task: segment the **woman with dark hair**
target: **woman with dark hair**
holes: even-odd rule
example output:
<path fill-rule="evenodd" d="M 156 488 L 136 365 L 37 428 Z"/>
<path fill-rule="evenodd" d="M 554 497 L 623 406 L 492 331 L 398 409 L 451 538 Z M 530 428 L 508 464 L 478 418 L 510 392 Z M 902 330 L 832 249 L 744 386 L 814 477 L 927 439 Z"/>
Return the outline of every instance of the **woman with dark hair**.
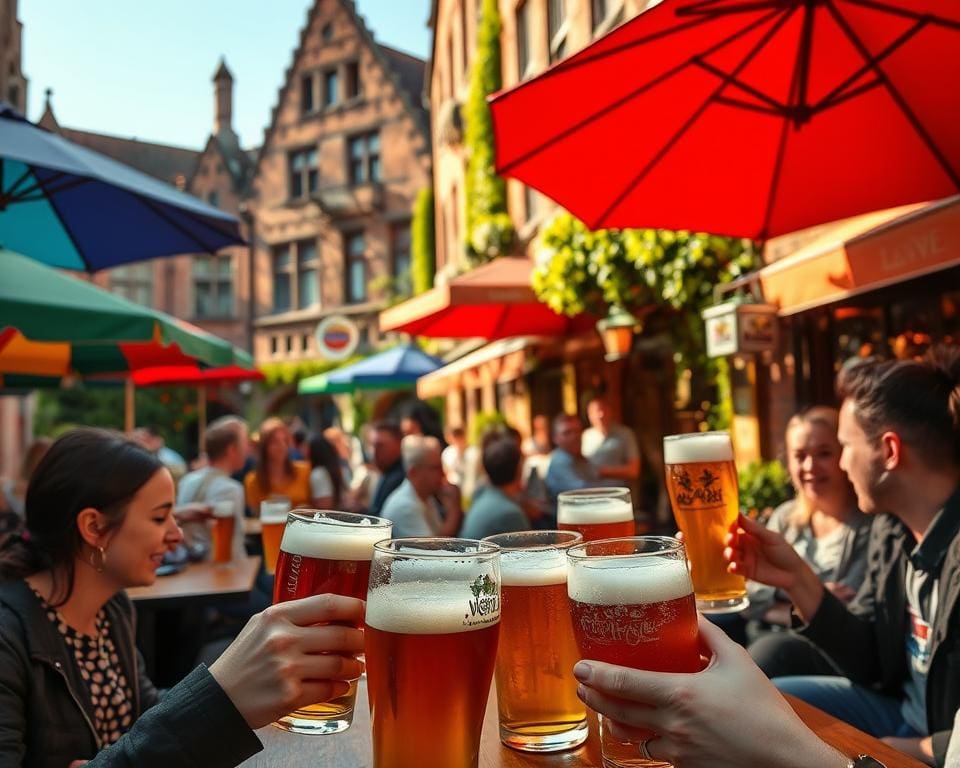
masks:
<path fill-rule="evenodd" d="M 310 478 L 311 499 L 313 506 L 319 509 L 340 509 L 342 501 L 344 485 L 339 455 L 331 443 L 323 435 L 315 435 L 308 441 L 311 467 Z"/>
<path fill-rule="evenodd" d="M 26 530 L 3 541 L 0 555 L 0 766 L 65 768 L 78 760 L 92 759 L 91 766 L 235 765 L 261 748 L 252 730 L 299 706 L 347 690 L 345 680 L 359 675 L 359 665 L 349 656 L 362 650 L 362 634 L 340 627 L 334 632 L 311 625 L 362 618 L 361 601 L 337 600 L 291 602 L 254 617 L 235 642 L 209 670 L 201 665 L 159 702 L 157 692 L 145 675 L 135 643 L 133 608 L 123 589 L 152 584 L 165 552 L 182 540 L 173 514 L 174 488 L 170 472 L 146 449 L 118 435 L 95 429 L 78 429 L 58 439 L 38 465 L 26 494 Z"/>
<path fill-rule="evenodd" d="M 305 462 L 291 460 L 292 435 L 286 424 L 279 418 L 273 417 L 265 420 L 259 430 L 257 467 L 248 473 L 244 481 L 247 503 L 254 515 L 258 515 L 261 502 L 272 497 L 287 497 L 292 507 L 307 506 L 311 499 L 309 479 L 311 467 Z"/>
<path fill-rule="evenodd" d="M 447 445 L 440 422 L 440 419 L 435 410 L 427 403 L 421 400 L 415 400 L 405 405 L 401 418 L 400 424 L 404 435 L 424 435 L 434 437 L 441 443 L 441 451 Z"/>

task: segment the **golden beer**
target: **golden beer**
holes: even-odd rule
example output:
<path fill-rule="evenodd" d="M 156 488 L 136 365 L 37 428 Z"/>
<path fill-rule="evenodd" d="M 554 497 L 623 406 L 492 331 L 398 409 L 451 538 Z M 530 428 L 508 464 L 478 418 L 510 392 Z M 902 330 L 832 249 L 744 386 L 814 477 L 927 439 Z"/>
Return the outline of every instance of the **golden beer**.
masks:
<path fill-rule="evenodd" d="M 236 517 L 233 501 L 216 501 L 213 506 L 212 559 L 213 563 L 226 563 L 232 561 L 236 522 Z"/>
<path fill-rule="evenodd" d="M 298 510 L 290 513 L 283 534 L 274 583 L 274 604 L 320 594 L 333 594 L 366 599 L 374 543 L 389 538 L 392 528 L 390 521 L 370 516 L 330 511 Z M 329 701 L 301 708 L 273 724 L 280 728 L 302 734 L 328 734 L 343 731 L 352 723 L 357 687 L 356 680 L 350 681 L 347 693 Z"/>
<path fill-rule="evenodd" d="M 586 709 L 576 694 L 577 684 L 571 670 L 580 657 L 573 635 L 567 592 L 565 549 L 582 542 L 582 536 L 574 532 L 548 531 L 530 531 L 489 536 L 483 539 L 501 547 L 502 598 L 499 645 L 495 669 L 501 742 L 520 751 L 552 752 L 579 746 L 587 737 Z"/>
<path fill-rule="evenodd" d="M 583 658 L 639 669 L 668 672 L 696 672 L 702 668 L 699 647 L 697 614 L 692 585 L 681 543 L 669 537 L 636 537 L 588 543 L 568 549 L 568 592 L 576 641 Z M 669 766 L 661 761 L 650 761 L 639 756 L 637 745 L 618 742 L 607 733 L 601 716 L 601 748 L 605 768 Z"/>
<path fill-rule="evenodd" d="M 684 542 L 691 565 L 691 572 L 699 610 L 706 612 L 722 613 L 739 611 L 749 606 L 744 577 L 727 572 L 728 564 L 723 555 L 726 535 L 738 519 L 739 511 L 738 481 L 730 436 L 725 432 L 707 432 L 668 436 L 664 438 L 667 489 L 677 522 L 684 536 Z"/>
<path fill-rule="evenodd" d="M 481 731 L 496 657 L 500 612 L 499 548 L 485 542 L 456 539 L 401 539 L 378 543 L 375 549 L 366 612 L 365 648 L 372 724 L 373 768 L 478 768 Z"/>
<path fill-rule="evenodd" d="M 273 575 L 275 571 L 287 517 L 290 510 L 290 503 L 288 499 L 271 499 L 262 501 L 260 509 L 261 533 L 263 548 L 263 562 L 266 573 Z"/>
<path fill-rule="evenodd" d="M 632 503 L 629 490 L 624 488 L 594 488 L 560 492 L 558 496 L 557 522 L 559 530 L 579 532 L 585 542 L 611 538 L 635 536 L 636 530 Z"/>

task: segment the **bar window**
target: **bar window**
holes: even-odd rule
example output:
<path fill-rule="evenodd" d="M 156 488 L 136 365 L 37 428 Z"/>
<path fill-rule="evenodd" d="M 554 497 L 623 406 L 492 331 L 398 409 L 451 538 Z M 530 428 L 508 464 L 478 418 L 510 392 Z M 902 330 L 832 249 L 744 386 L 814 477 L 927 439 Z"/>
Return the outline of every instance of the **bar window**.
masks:
<path fill-rule="evenodd" d="M 346 282 L 345 291 L 347 303 L 360 303 L 366 301 L 367 297 L 366 274 L 366 252 L 365 237 L 363 231 L 345 234 L 345 255 L 346 267 L 345 272 Z"/>

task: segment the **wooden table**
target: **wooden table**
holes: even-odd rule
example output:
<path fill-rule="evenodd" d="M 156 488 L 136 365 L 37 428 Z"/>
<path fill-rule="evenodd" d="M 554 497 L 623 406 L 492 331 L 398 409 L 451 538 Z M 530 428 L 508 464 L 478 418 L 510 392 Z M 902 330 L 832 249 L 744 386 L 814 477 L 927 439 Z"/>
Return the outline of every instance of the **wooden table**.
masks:
<path fill-rule="evenodd" d="M 372 768 L 372 757 L 369 710 L 364 679 L 360 686 L 353 726 L 343 733 L 331 736 L 304 736 L 288 733 L 270 726 L 256 731 L 266 749 L 242 764 L 246 768 L 265 768 L 279 766 L 286 768 Z M 479 764 L 480 768 L 593 768 L 601 765 L 599 747 L 594 727 L 589 740 L 578 749 L 549 755 L 536 755 L 518 752 L 503 746 L 499 741 L 496 698 L 492 690 L 484 720 Z M 801 701 L 787 697 L 793 707 L 808 726 L 824 740 L 849 756 L 868 754 L 883 762 L 889 768 L 927 768 L 920 763 L 887 746 L 878 740 Z"/>
<path fill-rule="evenodd" d="M 217 564 L 209 562 L 193 563 L 180 572 L 169 576 L 158 577 L 153 585 L 146 587 L 135 587 L 127 590 L 127 594 L 137 605 L 138 611 L 142 612 L 144 608 L 158 609 L 172 607 L 178 607 L 191 602 L 218 600 L 241 599 L 250 593 L 262 559 L 258 556 L 244 556 L 229 563 Z"/>
<path fill-rule="evenodd" d="M 196 626 L 203 611 L 202 606 L 214 603 L 241 602 L 249 597 L 259 570 L 261 558 L 257 556 L 244 556 L 229 563 L 215 564 L 210 562 L 192 563 L 179 573 L 158 577 L 152 586 L 128 588 L 127 593 L 137 607 L 137 644 L 143 656 L 148 676 L 159 685 L 168 686 L 176 682 L 194 664 L 194 657 L 202 643 L 202 625 Z M 191 650 L 187 642 L 183 648 L 171 647 L 171 643 L 164 644 L 163 664 L 158 665 L 158 628 L 167 628 L 171 626 L 185 628 L 198 645 Z M 158 614 L 162 610 L 161 619 L 162 623 L 158 623 Z"/>

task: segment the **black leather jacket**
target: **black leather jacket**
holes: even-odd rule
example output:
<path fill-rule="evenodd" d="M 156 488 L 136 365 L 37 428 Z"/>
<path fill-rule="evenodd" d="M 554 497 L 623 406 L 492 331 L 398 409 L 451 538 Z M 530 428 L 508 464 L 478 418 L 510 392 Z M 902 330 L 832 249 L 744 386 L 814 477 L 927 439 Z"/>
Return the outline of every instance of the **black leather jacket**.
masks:
<path fill-rule="evenodd" d="M 33 591 L 23 580 L 0 585 L 0 768 L 65 768 L 74 760 L 91 759 L 90 768 L 130 766 L 145 768 L 165 766 L 234 766 L 263 747 L 219 685 L 202 666 L 166 694 L 159 705 L 157 692 L 144 673 L 143 662 L 135 645 L 135 624 L 132 604 L 123 592 L 114 597 L 105 606 L 120 663 L 132 690 L 134 713 L 139 716 L 130 732 L 102 752 L 88 696 L 75 662 Z"/>
<path fill-rule="evenodd" d="M 909 674 L 905 648 L 907 629 L 906 562 L 914 540 L 907 527 L 894 516 L 882 514 L 874 521 L 869 541 L 866 579 L 848 607 L 826 590 L 821 606 L 808 624 L 796 623 L 794 627 L 828 654 L 854 683 L 878 689 L 891 696 L 902 697 L 904 683 Z M 933 625 L 930 646 L 931 659 L 927 680 L 927 717 L 937 766 L 943 766 L 955 715 L 960 707 L 960 543 L 958 535 L 947 545 L 939 576 L 939 604 Z M 952 516 L 960 515 L 960 494 L 958 490 L 946 504 L 944 514 Z"/>

